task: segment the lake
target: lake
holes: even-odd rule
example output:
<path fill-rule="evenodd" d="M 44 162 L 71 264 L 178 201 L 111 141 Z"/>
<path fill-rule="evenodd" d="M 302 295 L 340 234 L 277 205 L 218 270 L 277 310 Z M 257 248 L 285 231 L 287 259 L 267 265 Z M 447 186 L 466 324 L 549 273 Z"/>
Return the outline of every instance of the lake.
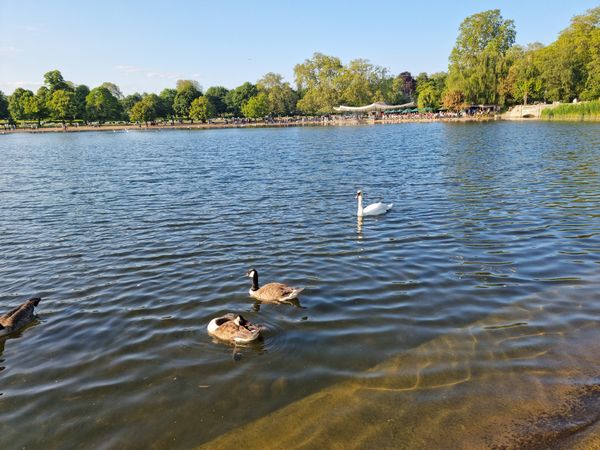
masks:
<path fill-rule="evenodd" d="M 346 127 L 0 135 L 0 306 L 3 312 L 32 296 L 42 296 L 36 324 L 0 342 L 0 448 L 240 448 L 437 448 L 443 446 L 516 448 L 587 445 L 600 415 L 600 124 L 491 122 L 454 124 L 432 123 Z M 216 342 L 205 333 L 209 320 L 231 310 L 265 327 L 263 342 L 238 348 Z M 249 296 L 250 280 L 244 275 L 251 266 L 258 270 L 261 282 L 278 281 L 305 288 L 297 305 L 255 304 Z M 355 192 L 363 190 L 366 204 L 377 201 L 395 203 L 389 214 L 357 220 Z"/>

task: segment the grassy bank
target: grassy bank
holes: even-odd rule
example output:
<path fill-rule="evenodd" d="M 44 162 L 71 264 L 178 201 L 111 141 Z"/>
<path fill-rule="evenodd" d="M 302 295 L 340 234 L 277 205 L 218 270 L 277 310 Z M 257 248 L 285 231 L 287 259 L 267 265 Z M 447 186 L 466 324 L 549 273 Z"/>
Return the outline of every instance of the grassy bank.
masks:
<path fill-rule="evenodd" d="M 562 120 L 595 121 L 600 121 L 600 100 L 586 102 L 580 103 L 562 104 L 554 108 L 550 108 L 543 110 L 541 115 L 542 119 L 551 120 Z"/>

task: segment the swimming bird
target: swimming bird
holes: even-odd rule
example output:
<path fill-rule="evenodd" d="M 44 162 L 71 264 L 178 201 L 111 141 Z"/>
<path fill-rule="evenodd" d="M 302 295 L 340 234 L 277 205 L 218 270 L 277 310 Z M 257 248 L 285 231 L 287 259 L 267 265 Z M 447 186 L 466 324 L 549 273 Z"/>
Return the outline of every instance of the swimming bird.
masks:
<path fill-rule="evenodd" d="M 207 327 L 208 334 L 224 341 L 240 344 L 252 342 L 260 337 L 261 328 L 249 322 L 240 315 L 229 313 L 225 315 L 211 320 Z"/>
<path fill-rule="evenodd" d="M 250 296 L 258 300 L 265 302 L 286 302 L 296 298 L 305 288 L 294 288 L 281 283 L 273 282 L 267 284 L 259 288 L 257 269 L 250 269 L 246 275 L 250 278 L 252 278 L 252 286 L 249 292 Z"/>
<path fill-rule="evenodd" d="M 380 202 L 371 204 L 364 208 L 362 206 L 362 191 L 358 190 L 356 194 L 356 198 L 358 202 L 358 209 L 357 214 L 359 217 L 366 216 L 372 216 L 384 214 L 388 212 L 392 207 L 394 203 L 386 204 Z"/>
<path fill-rule="evenodd" d="M 0 317 L 0 337 L 11 333 L 23 327 L 32 321 L 35 316 L 34 310 L 41 300 L 41 298 L 31 298 L 24 303 L 5 314 Z"/>

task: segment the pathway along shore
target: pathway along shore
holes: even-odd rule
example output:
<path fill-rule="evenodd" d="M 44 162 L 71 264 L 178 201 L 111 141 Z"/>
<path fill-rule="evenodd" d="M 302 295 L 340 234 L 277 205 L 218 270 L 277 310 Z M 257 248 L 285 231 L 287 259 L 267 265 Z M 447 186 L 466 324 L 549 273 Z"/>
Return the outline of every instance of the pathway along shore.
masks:
<path fill-rule="evenodd" d="M 354 119 L 319 119 L 268 121 L 249 122 L 249 121 L 205 123 L 161 124 L 150 125 L 122 124 L 107 124 L 99 126 L 86 125 L 82 126 L 68 125 L 64 128 L 60 126 L 55 127 L 0 129 L 0 134 L 27 133 L 51 133 L 103 131 L 121 132 L 138 131 L 181 130 L 210 129 L 245 128 L 269 128 L 292 127 L 327 126 L 346 126 L 409 123 L 438 122 L 477 122 L 499 120 L 498 116 L 468 116 L 464 117 L 434 117 L 379 119 L 375 120 L 369 119 L 360 120 Z"/>

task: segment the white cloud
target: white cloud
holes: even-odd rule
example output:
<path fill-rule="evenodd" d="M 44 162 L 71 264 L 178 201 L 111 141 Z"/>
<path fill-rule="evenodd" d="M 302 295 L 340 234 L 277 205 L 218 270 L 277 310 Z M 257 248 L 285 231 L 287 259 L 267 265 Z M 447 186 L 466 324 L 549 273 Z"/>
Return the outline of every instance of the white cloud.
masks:
<path fill-rule="evenodd" d="M 5 93 L 12 93 L 15 89 L 20 88 L 35 90 L 43 84 L 40 82 L 34 82 L 18 80 L 13 82 L 0 82 L 0 86 Z"/>
<path fill-rule="evenodd" d="M 19 53 L 23 50 L 22 49 L 9 45 L 0 45 L 0 55 L 1 55 L 5 56 L 14 54 Z"/>
<path fill-rule="evenodd" d="M 171 79 L 179 79 L 183 78 L 184 75 L 180 73 L 176 72 L 163 72 L 156 71 L 152 72 L 148 72 L 146 73 L 146 77 L 150 78 Z"/>
<path fill-rule="evenodd" d="M 118 71 L 123 72 L 127 74 L 143 72 L 145 70 L 143 69 L 135 66 L 129 65 L 119 65 L 115 67 Z"/>

